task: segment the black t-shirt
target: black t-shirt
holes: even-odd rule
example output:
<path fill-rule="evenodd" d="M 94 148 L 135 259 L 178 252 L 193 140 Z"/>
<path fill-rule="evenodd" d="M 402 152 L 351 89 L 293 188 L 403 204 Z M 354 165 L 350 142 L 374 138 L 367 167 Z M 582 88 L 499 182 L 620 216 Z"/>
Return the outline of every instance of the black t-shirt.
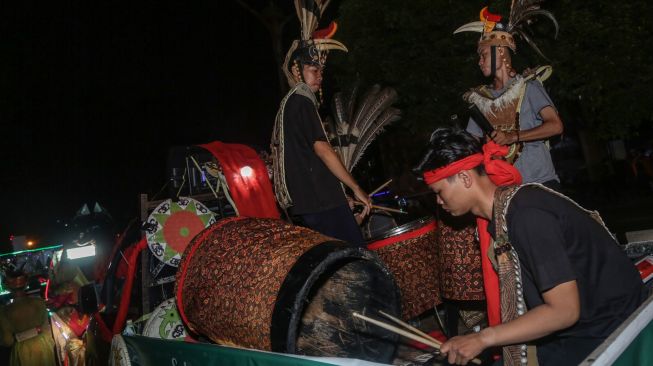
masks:
<path fill-rule="evenodd" d="M 315 107 L 311 100 L 303 95 L 294 94 L 287 100 L 284 111 L 284 158 L 286 177 L 286 183 L 293 205 L 290 210 L 293 215 L 298 215 L 318 212 L 347 204 L 345 196 L 340 182 L 330 171 L 314 151 L 314 142 L 319 141 L 327 141 L 325 134 Z"/>
<path fill-rule="evenodd" d="M 515 194 L 508 209 L 506 219 L 510 241 L 517 251 L 521 265 L 525 299 L 529 309 L 544 303 L 541 293 L 565 282 L 576 280 L 580 297 L 580 319 L 573 327 L 559 331 L 556 335 L 562 337 L 604 338 L 619 326 L 646 298 L 644 286 L 634 265 L 606 230 L 585 212 L 567 200 L 537 187 L 523 187 Z M 494 236 L 494 220 L 489 225 L 490 233 Z"/>

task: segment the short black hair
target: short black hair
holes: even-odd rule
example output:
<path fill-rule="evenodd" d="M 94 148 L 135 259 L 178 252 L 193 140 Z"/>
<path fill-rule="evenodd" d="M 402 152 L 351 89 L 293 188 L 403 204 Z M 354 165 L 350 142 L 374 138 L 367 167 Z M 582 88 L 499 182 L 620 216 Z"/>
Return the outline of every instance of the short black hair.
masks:
<path fill-rule="evenodd" d="M 413 169 L 414 173 L 421 175 L 425 172 L 440 168 L 469 156 L 482 152 L 482 146 L 476 137 L 457 127 L 443 127 L 435 130 L 431 135 L 427 149 L 418 165 Z M 482 164 L 475 168 L 479 175 L 485 175 L 485 170 Z"/>

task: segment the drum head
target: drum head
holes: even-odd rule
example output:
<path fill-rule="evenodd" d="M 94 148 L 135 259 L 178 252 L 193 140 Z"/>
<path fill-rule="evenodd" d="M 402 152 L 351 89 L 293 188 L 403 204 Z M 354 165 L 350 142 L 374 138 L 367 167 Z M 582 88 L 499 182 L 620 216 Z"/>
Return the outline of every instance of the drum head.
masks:
<path fill-rule="evenodd" d="M 393 216 L 388 213 L 376 212 L 371 214 L 370 214 L 365 224 L 363 232 L 366 240 L 377 237 L 394 228 L 397 227 L 397 223 Z"/>
<path fill-rule="evenodd" d="M 180 197 L 178 201 L 166 200 L 154 209 L 146 221 L 152 227 L 147 232 L 146 237 L 149 249 L 157 259 L 173 267 L 177 267 L 181 259 L 181 255 L 188 244 L 198 233 L 215 222 L 215 215 L 205 206 L 200 202 L 192 198 Z"/>
<path fill-rule="evenodd" d="M 414 230 L 429 224 L 435 222 L 435 217 L 427 216 L 405 224 L 393 228 L 373 237 L 369 242 L 373 242 L 389 238 L 395 236 L 403 234 Z"/>
<path fill-rule="evenodd" d="M 150 317 L 144 327 L 143 331 L 143 335 L 148 337 L 172 340 L 183 340 L 187 334 L 186 329 L 183 324 L 177 310 L 175 298 L 171 298 L 163 302 L 151 313 Z"/>

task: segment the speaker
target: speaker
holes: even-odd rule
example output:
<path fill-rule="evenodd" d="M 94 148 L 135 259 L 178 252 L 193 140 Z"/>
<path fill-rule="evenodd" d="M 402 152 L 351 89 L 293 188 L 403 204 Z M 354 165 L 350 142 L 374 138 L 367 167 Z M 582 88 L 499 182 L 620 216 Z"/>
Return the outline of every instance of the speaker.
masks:
<path fill-rule="evenodd" d="M 215 159 L 211 153 L 205 149 L 194 145 L 187 146 L 175 146 L 169 149 L 166 170 L 168 181 L 168 192 L 170 197 L 189 196 L 211 192 L 210 184 L 215 188 L 217 183 L 217 179 L 208 174 L 204 168 L 205 163 L 216 163 Z"/>

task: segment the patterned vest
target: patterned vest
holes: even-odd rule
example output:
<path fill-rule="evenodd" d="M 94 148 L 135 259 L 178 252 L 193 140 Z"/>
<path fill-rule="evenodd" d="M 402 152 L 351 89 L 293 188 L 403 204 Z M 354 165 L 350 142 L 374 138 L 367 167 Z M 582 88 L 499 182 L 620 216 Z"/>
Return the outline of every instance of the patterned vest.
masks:
<path fill-rule="evenodd" d="M 278 204 L 285 210 L 293 204 L 286 183 L 285 167 L 284 136 L 284 114 L 285 106 L 290 96 L 296 93 L 310 99 L 317 108 L 318 103 L 314 94 L 308 85 L 300 82 L 293 87 L 282 100 L 276 116 L 271 143 L 271 148 L 273 163 L 273 182 L 275 194 Z"/>

